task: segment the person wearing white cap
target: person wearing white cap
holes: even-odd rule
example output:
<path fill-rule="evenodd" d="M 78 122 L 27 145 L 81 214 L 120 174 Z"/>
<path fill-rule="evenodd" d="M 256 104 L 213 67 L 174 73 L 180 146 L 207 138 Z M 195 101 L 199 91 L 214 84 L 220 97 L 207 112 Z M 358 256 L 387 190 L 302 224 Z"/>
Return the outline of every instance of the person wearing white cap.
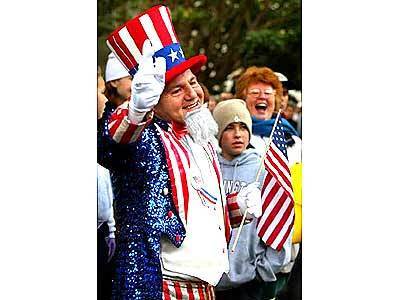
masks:
<path fill-rule="evenodd" d="M 106 63 L 105 74 L 105 87 L 104 92 L 100 91 L 101 87 L 101 78 L 98 71 L 98 129 L 104 126 L 105 122 L 116 109 L 126 104 L 129 100 L 131 96 L 131 91 L 132 77 L 112 51 L 108 56 L 108 59 Z M 97 146 L 101 148 L 101 143 Z M 105 148 L 104 151 L 108 151 Z"/>
<path fill-rule="evenodd" d="M 116 107 L 117 107 L 126 101 L 130 99 L 131 91 L 131 87 L 132 77 L 114 54 L 111 52 L 108 57 L 106 65 L 105 74 L 105 80 L 106 84 L 105 95 L 110 102 Z"/>
<path fill-rule="evenodd" d="M 282 110 L 285 110 L 287 106 L 289 98 L 288 89 L 289 91 L 289 85 L 290 83 L 287 77 L 283 74 L 278 72 L 274 72 L 275 74 L 278 78 L 282 85 L 281 105 Z"/>

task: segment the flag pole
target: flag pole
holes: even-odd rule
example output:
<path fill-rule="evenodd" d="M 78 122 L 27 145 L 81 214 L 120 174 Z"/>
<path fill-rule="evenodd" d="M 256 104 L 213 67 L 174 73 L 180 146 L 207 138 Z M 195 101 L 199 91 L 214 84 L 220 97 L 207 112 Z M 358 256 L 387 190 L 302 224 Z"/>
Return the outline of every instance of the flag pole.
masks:
<path fill-rule="evenodd" d="M 271 144 L 273 134 L 280 116 L 282 109 L 279 109 L 278 113 L 275 120 L 273 127 L 270 134 L 269 140 L 268 140 L 266 149 L 263 153 L 259 168 L 256 177 L 255 182 L 257 182 L 261 173 L 261 171 L 263 167 L 265 158 Z M 248 208 L 246 208 L 241 222 L 238 230 L 238 234 L 236 235 L 234 243 L 231 251 L 232 253 L 235 251 L 238 241 L 240 234 L 242 230 L 247 213 Z"/>
<path fill-rule="evenodd" d="M 263 167 L 265 158 L 268 151 L 270 147 L 272 139 L 272 136 L 274 132 L 278 121 L 281 113 L 282 109 L 279 109 L 278 113 L 275 120 L 273 127 L 271 131 L 271 133 L 268 140 L 266 149 L 263 153 L 262 158 L 256 177 L 255 181 L 258 181 L 259 179 L 260 174 Z"/>

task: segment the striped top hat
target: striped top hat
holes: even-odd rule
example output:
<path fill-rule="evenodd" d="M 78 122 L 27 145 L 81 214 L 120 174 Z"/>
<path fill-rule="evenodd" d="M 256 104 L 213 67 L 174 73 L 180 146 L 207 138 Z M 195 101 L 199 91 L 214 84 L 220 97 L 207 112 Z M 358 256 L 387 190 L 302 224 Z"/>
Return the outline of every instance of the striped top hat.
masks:
<path fill-rule="evenodd" d="M 170 12 L 166 6 L 160 5 L 151 8 L 123 24 L 111 33 L 107 39 L 107 45 L 116 56 L 127 69 L 130 74 L 134 76 L 138 69 L 138 63 L 141 59 L 144 40 L 149 39 L 155 52 L 153 57 L 164 57 L 166 61 L 166 84 L 185 71 L 191 69 L 193 73 L 199 72 L 201 67 L 206 63 L 207 59 L 206 55 L 199 55 L 186 59 L 172 24 Z"/>

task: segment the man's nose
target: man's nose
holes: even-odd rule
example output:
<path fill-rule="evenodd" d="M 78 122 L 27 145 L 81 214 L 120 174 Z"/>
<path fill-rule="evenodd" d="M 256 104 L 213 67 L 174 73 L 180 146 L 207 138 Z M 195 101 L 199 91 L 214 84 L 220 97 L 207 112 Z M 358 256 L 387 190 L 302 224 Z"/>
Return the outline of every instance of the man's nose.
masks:
<path fill-rule="evenodd" d="M 197 94 L 193 87 L 190 85 L 188 85 L 185 92 L 185 97 L 183 98 L 187 101 L 189 101 L 195 98 L 196 98 Z"/>

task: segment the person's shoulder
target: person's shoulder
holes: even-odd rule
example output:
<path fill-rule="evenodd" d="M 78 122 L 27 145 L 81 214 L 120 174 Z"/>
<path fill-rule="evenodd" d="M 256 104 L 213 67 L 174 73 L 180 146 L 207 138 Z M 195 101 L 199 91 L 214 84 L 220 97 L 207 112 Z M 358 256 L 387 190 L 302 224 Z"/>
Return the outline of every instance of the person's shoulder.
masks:
<path fill-rule="evenodd" d="M 257 167 L 260 163 L 261 158 L 261 154 L 255 149 L 254 148 L 250 148 L 245 150 L 233 160 L 232 161 L 233 166 L 237 163 L 239 167 L 245 167 L 247 168 L 257 164 Z"/>
<path fill-rule="evenodd" d="M 103 177 L 110 176 L 109 170 L 102 166 L 101 164 L 97 163 L 97 172 L 98 178 Z"/>
<path fill-rule="evenodd" d="M 257 149 L 253 148 L 249 148 L 245 150 L 238 156 L 243 157 L 249 157 L 253 160 L 259 160 L 261 159 L 261 155 L 259 151 Z"/>
<path fill-rule="evenodd" d="M 153 121 L 152 121 L 143 129 L 137 141 L 138 146 L 144 145 L 148 143 L 156 144 L 161 143 L 160 136 L 160 132 Z"/>
<path fill-rule="evenodd" d="M 297 144 L 301 145 L 302 141 L 302 139 L 300 137 L 293 135 L 292 136 L 293 141 L 294 139 L 295 145 Z"/>
<path fill-rule="evenodd" d="M 292 138 L 294 142 L 294 144 L 287 149 L 288 153 L 289 164 L 290 166 L 297 162 L 301 162 L 302 160 L 302 140 L 298 137 L 293 135 Z"/>
<path fill-rule="evenodd" d="M 250 139 L 249 143 L 251 147 L 252 147 L 261 155 L 265 149 L 267 142 L 268 138 L 264 138 L 258 135 L 255 135 L 253 134 Z"/>

